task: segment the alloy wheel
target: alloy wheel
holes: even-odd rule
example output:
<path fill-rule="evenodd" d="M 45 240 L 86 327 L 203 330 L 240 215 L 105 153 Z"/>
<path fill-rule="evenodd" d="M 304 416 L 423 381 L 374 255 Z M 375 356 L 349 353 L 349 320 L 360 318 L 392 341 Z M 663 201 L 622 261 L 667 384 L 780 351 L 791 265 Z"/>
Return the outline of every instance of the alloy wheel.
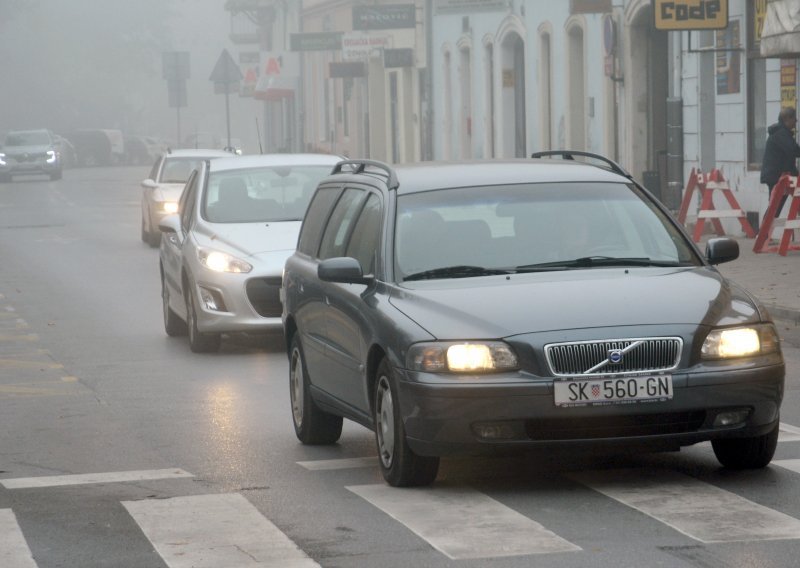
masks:
<path fill-rule="evenodd" d="M 303 423 L 304 387 L 304 378 L 302 360 L 299 350 L 295 348 L 292 353 L 290 383 L 291 381 L 291 393 L 292 413 L 294 422 L 297 427 L 301 427 Z"/>
<path fill-rule="evenodd" d="M 379 455 L 384 467 L 390 468 L 393 461 L 395 445 L 395 434 L 394 403 L 388 377 L 384 375 L 379 378 L 377 387 L 378 391 L 376 399 L 378 406 L 376 410 L 376 416 L 377 420 L 376 429 L 378 444 Z"/>

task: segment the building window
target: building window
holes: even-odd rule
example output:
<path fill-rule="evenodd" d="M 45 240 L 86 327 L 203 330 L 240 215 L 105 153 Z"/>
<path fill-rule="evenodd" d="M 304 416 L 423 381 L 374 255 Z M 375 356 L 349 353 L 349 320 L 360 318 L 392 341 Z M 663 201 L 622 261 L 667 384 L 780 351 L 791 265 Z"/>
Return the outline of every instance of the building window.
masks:
<path fill-rule="evenodd" d="M 748 134 L 747 138 L 748 152 L 747 156 L 749 169 L 756 170 L 760 169 L 766 143 L 768 123 L 766 113 L 767 108 L 766 91 L 766 60 L 760 57 L 760 39 L 766 7 L 766 0 L 757 0 L 749 4 L 750 11 L 748 19 L 747 42 L 747 122 Z"/>

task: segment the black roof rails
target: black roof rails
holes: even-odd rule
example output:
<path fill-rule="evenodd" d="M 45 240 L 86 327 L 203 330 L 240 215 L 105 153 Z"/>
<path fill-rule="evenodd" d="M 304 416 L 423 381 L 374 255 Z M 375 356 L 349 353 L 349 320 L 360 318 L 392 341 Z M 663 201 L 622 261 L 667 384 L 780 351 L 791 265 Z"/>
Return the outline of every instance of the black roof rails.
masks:
<path fill-rule="evenodd" d="M 386 163 L 374 160 L 362 159 L 351 159 L 338 162 L 331 173 L 331 175 L 343 173 L 343 166 L 356 166 L 350 171 L 346 173 L 364 174 L 368 165 L 384 171 L 387 178 L 387 185 L 390 190 L 397 189 L 399 184 L 395 171 Z"/>
<path fill-rule="evenodd" d="M 574 150 L 553 150 L 551 151 L 546 151 L 536 152 L 531 155 L 531 158 L 542 158 L 552 156 L 560 156 L 564 159 L 571 160 L 575 160 L 574 156 L 583 156 L 599 160 L 607 164 L 612 171 L 630 179 L 632 179 L 632 175 L 615 162 L 599 154 L 589 152 Z"/>

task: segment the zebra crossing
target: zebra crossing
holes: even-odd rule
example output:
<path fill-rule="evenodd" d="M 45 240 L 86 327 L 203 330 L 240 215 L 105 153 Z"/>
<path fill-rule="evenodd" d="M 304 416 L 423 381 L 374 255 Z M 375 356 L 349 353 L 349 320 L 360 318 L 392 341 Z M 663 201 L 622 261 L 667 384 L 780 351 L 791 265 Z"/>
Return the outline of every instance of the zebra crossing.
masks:
<path fill-rule="evenodd" d="M 547 519 L 538 518 L 537 495 L 531 493 L 528 509 L 510 506 L 479 490 L 446 479 L 430 487 L 397 489 L 381 483 L 344 485 L 345 490 L 361 499 L 364 516 L 377 513 L 388 517 L 449 560 L 487 560 L 518 556 L 563 554 L 578 555 L 587 553 L 591 543 L 583 542 L 573 534 L 568 538 L 547 527 Z M 315 568 L 321 565 L 239 492 L 122 500 L 118 501 L 168 568 L 217 568 L 222 566 L 282 568 Z M 634 467 L 565 473 L 564 479 L 643 516 L 640 523 L 655 523 L 669 534 L 679 534 L 701 545 L 800 539 L 800 519 L 673 469 Z M 83 485 L 164 481 L 192 478 L 193 474 L 176 467 L 164 469 L 0 479 L 0 484 L 6 491 L 35 490 Z M 12 568 L 39 568 L 14 510 L 0 507 L 0 566 Z M 377 466 L 376 457 L 296 462 L 310 475 Z M 800 475 L 800 459 L 773 460 L 773 466 Z M 781 441 L 793 441 L 794 427 L 780 428 L 791 435 Z"/>

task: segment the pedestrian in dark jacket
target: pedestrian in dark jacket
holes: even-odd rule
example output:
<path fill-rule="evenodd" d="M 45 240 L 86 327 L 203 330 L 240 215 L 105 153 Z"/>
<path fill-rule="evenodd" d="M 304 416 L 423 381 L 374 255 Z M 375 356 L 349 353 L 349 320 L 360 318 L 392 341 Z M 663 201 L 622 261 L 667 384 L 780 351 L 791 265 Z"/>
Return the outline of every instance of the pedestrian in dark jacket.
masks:
<path fill-rule="evenodd" d="M 763 158 L 760 181 L 768 185 L 770 197 L 773 189 L 783 174 L 798 175 L 798 169 L 796 165 L 796 158 L 800 157 L 800 147 L 795 140 L 794 131 L 797 121 L 796 109 L 792 107 L 783 107 L 779 114 L 778 122 L 768 128 L 768 137 Z M 775 216 L 780 214 L 787 197 L 784 195 Z"/>

